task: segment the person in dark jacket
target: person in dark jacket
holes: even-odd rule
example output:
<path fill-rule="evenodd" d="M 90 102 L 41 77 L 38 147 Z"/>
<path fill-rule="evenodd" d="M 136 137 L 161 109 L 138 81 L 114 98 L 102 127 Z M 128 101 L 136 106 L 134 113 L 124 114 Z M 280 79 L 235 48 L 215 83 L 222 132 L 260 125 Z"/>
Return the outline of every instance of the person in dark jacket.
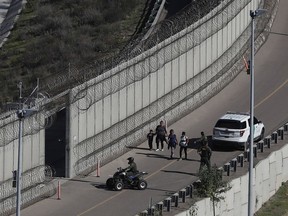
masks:
<path fill-rule="evenodd" d="M 129 166 L 126 168 L 125 169 L 125 170 L 127 173 L 128 178 L 132 181 L 133 177 L 138 173 L 136 162 L 135 164 L 134 159 L 133 157 L 128 157 L 130 158 L 127 158 Z"/>
<path fill-rule="evenodd" d="M 201 146 L 198 150 L 198 154 L 199 154 L 201 158 L 200 163 L 200 168 L 199 170 L 201 170 L 205 165 L 209 170 L 211 166 L 210 164 L 210 160 L 212 153 L 212 151 L 208 145 L 207 141 L 206 144 Z"/>
<path fill-rule="evenodd" d="M 161 151 L 164 151 L 164 142 L 168 143 L 167 142 L 166 137 L 167 132 L 166 127 L 164 123 L 164 121 L 160 121 L 160 126 L 159 124 L 156 128 L 156 151 L 159 151 L 159 142 L 161 142 Z"/>

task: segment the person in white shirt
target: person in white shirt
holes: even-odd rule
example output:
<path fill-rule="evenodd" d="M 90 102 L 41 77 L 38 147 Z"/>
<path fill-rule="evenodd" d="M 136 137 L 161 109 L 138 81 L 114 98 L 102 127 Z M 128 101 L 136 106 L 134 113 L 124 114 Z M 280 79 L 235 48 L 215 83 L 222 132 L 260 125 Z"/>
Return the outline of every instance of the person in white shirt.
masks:
<path fill-rule="evenodd" d="M 180 138 L 179 144 L 180 148 L 180 156 L 179 160 L 182 160 L 182 153 L 184 149 L 185 159 L 186 161 L 187 159 L 187 152 L 188 144 L 189 140 L 188 137 L 187 137 L 185 132 L 182 132 L 182 134 Z"/>

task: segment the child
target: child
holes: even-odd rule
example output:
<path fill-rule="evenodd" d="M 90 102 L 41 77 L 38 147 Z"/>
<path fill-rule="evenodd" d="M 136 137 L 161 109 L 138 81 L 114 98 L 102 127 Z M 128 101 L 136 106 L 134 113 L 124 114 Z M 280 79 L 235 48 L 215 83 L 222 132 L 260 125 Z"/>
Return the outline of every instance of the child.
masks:
<path fill-rule="evenodd" d="M 171 153 L 170 158 L 172 159 L 174 155 L 174 149 L 176 148 L 177 142 L 177 138 L 175 134 L 174 135 L 174 130 L 172 129 L 171 128 L 170 133 L 168 137 L 168 149 L 171 148 Z"/>
<path fill-rule="evenodd" d="M 150 152 L 152 150 L 153 140 L 155 133 L 153 133 L 153 130 L 150 130 L 150 131 L 147 135 L 148 144 Z"/>

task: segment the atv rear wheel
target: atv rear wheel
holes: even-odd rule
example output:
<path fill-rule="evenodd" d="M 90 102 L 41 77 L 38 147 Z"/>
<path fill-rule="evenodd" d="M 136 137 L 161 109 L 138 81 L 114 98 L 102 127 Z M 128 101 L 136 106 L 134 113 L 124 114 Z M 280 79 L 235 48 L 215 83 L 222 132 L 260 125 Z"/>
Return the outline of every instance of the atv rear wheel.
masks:
<path fill-rule="evenodd" d="M 121 180 L 117 180 L 114 185 L 114 189 L 117 191 L 121 191 L 124 187 L 124 185 L 122 181 Z"/>
<path fill-rule="evenodd" d="M 145 190 L 147 187 L 147 182 L 144 180 L 139 180 L 138 185 L 138 189 L 141 190 Z"/>

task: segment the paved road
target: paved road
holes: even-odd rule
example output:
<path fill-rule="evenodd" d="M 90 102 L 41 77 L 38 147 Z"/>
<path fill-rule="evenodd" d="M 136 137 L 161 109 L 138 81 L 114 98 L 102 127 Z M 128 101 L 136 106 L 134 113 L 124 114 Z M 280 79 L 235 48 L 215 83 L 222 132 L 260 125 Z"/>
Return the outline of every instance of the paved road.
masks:
<path fill-rule="evenodd" d="M 133 215 L 147 208 L 150 199 L 152 198 L 153 203 L 162 200 L 169 195 L 191 183 L 196 178 L 195 174 L 199 167 L 199 157 L 193 149 L 189 149 L 189 160 L 185 161 L 169 160 L 169 153 L 167 149 L 163 152 L 147 151 L 147 143 L 143 144 L 114 161 L 101 168 L 101 177 L 95 177 L 94 174 L 84 178 L 79 178 L 66 182 L 62 187 L 62 199 L 58 200 L 54 197 L 42 201 L 23 210 L 21 215 L 26 216 L 36 215 L 41 216 L 59 215 L 64 216 L 120 215 Z M 288 1 L 281 0 L 278 13 L 270 35 L 268 40 L 256 55 L 255 63 L 256 67 L 255 86 L 255 115 L 265 123 L 267 132 L 271 132 L 284 122 L 288 120 L 287 108 L 288 104 L 287 98 L 288 92 L 288 63 L 287 59 L 288 41 L 288 13 L 286 13 L 288 6 Z M 184 129 L 190 137 L 198 137 L 201 130 L 204 130 L 207 134 L 211 134 L 213 126 L 218 118 L 228 110 L 249 111 L 249 76 L 243 72 L 221 92 L 199 108 L 174 124 L 169 127 L 174 129 L 178 135 Z M 102 188 L 109 174 L 113 174 L 117 167 L 125 167 L 127 164 L 126 158 L 130 156 L 134 156 L 138 165 L 138 169 L 149 172 L 147 178 L 149 186 L 147 190 L 143 191 L 133 190 L 124 190 L 120 192 L 110 191 Z M 212 158 L 212 162 L 221 165 L 240 153 L 235 151 L 233 152 L 214 152 Z"/>

